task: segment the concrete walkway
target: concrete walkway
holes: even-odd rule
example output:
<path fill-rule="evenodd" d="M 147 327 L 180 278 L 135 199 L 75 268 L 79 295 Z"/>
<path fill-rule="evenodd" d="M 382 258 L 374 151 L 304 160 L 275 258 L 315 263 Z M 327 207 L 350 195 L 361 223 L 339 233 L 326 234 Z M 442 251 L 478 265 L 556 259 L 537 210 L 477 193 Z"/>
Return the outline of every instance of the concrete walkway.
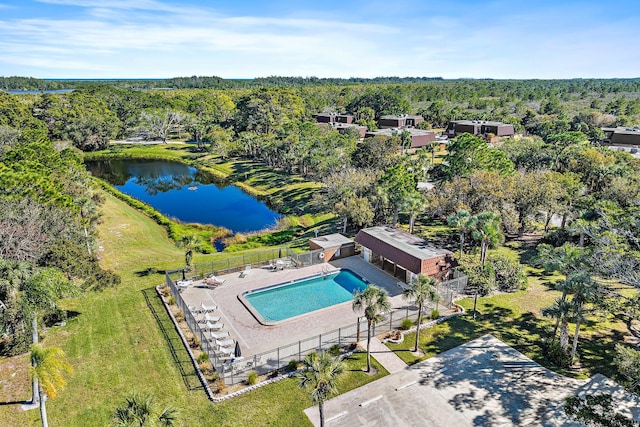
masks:
<path fill-rule="evenodd" d="M 376 337 L 372 337 L 370 344 L 370 352 L 373 357 L 391 374 L 404 370 L 407 366 L 405 362 L 386 346 Z M 359 343 L 359 346 L 366 349 L 366 340 Z"/>

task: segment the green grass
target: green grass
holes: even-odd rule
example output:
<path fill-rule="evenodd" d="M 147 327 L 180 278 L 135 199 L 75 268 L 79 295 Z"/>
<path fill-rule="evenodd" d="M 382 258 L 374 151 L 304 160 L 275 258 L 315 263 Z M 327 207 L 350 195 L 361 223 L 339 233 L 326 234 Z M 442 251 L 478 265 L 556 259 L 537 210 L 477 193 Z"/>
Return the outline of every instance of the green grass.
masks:
<path fill-rule="evenodd" d="M 266 232 L 251 236 L 243 243 L 230 245 L 229 250 L 234 252 L 281 244 L 293 240 L 293 246 L 303 236 L 316 228 L 326 231 L 335 232 L 335 225 L 328 230 L 323 230 L 326 221 L 334 215 L 309 211 L 310 201 L 321 186 L 319 182 L 309 181 L 299 176 L 287 174 L 267 167 L 261 163 L 241 158 L 222 159 L 206 152 L 200 152 L 192 144 L 124 145 L 111 145 L 108 150 L 83 154 L 86 160 L 95 160 L 115 158 L 139 158 L 177 161 L 197 167 L 214 175 L 223 181 L 235 184 L 254 197 L 268 200 L 271 207 L 286 216 L 278 230 Z M 195 234 L 201 237 L 205 252 L 215 252 L 211 242 L 224 235 L 226 230 L 216 227 L 193 224 L 182 224 L 171 221 L 148 206 L 125 195 L 116 195 L 141 210 L 145 210 L 159 223 L 167 228 L 171 237 L 176 240 L 187 234 Z"/>
<path fill-rule="evenodd" d="M 66 327 L 49 329 L 43 341 L 46 346 L 59 346 L 65 351 L 76 372 L 57 398 L 48 402 L 50 425 L 71 426 L 100 426 L 109 425 L 112 412 L 130 391 L 148 392 L 155 396 L 159 406 L 171 404 L 180 408 L 180 420 L 183 425 L 310 425 L 302 410 L 312 404 L 292 379 L 261 388 L 236 399 L 217 404 L 210 402 L 201 390 L 188 391 L 163 335 L 146 303 L 142 291 L 164 281 L 162 274 L 140 275 L 146 268 L 169 269 L 181 264 L 184 255 L 167 236 L 166 231 L 143 213 L 134 209 L 108 194 L 103 209 L 103 221 L 99 228 L 99 244 L 104 249 L 100 252 L 102 266 L 120 273 L 123 282 L 118 288 L 63 301 L 62 306 L 70 311 L 71 316 Z M 374 377 L 360 371 L 367 364 L 363 354 L 358 354 L 349 359 L 349 369 L 339 388 L 342 393 L 387 374 L 380 366 L 376 365 L 380 372 Z M 39 425 L 39 414 L 37 410 L 24 412 L 16 405 L 0 405 L 0 425 L 9 427 Z M 28 385 L 25 381 L 21 399 L 27 400 L 31 396 Z M 178 356 L 181 360 L 188 357 L 185 349 Z"/>
<path fill-rule="evenodd" d="M 401 344 L 386 344 L 409 365 L 443 352 L 488 333 L 496 337 L 542 365 L 569 376 L 584 378 L 599 373 L 615 378 L 617 372 L 612 359 L 615 343 L 623 341 L 626 330 L 625 324 L 609 315 L 592 316 L 581 328 L 578 352 L 581 362 L 581 368 L 566 370 L 555 367 L 543 354 L 542 339 L 550 339 L 554 324 L 553 320 L 541 316 L 541 309 L 550 305 L 561 294 L 554 289 L 554 283 L 561 278 L 556 275 L 545 275 L 541 271 L 528 267 L 529 288 L 524 291 L 478 298 L 477 320 L 472 320 L 473 299 L 469 298 L 458 302 L 468 311 L 464 316 L 458 317 L 428 329 L 421 329 L 419 346 L 424 353 L 424 357 L 417 357 L 411 353 L 415 339 L 415 333 L 407 334 Z M 524 257 L 531 256 L 527 251 L 520 251 L 516 254 L 508 248 L 501 248 L 499 252 Z M 573 337 L 574 325 L 570 323 L 570 333 Z"/>

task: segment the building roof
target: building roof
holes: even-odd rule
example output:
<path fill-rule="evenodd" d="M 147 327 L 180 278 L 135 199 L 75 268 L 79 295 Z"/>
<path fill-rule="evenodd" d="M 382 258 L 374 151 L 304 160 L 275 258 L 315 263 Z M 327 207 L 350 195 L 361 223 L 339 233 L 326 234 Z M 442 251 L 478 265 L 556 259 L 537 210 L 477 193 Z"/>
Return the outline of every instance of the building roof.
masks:
<path fill-rule="evenodd" d="M 316 244 L 323 249 L 328 249 L 337 248 L 347 244 L 352 244 L 355 242 L 339 233 L 335 233 L 310 239 L 310 241 Z"/>
<path fill-rule="evenodd" d="M 387 128 L 381 129 L 371 131 L 367 131 L 367 135 L 371 135 L 398 136 L 404 131 L 408 131 L 412 137 L 415 136 L 434 134 L 434 132 L 430 130 L 426 130 L 411 128 L 396 129 L 394 128 Z"/>
<path fill-rule="evenodd" d="M 495 121 L 472 120 L 471 120 L 452 120 L 451 123 L 469 125 L 478 125 L 499 126 L 513 126 L 513 125 Z"/>
<path fill-rule="evenodd" d="M 355 241 L 363 246 L 401 266 L 416 274 L 422 273 L 422 260 L 437 258 L 449 255 L 453 255 L 451 251 L 442 248 L 438 248 L 419 237 L 395 228 L 383 226 L 377 226 L 360 230 L 356 236 Z"/>
<path fill-rule="evenodd" d="M 396 115 L 384 115 L 379 118 L 381 119 L 390 120 L 407 118 L 416 119 L 424 119 L 423 116 L 419 115 L 402 114 L 398 114 Z"/>

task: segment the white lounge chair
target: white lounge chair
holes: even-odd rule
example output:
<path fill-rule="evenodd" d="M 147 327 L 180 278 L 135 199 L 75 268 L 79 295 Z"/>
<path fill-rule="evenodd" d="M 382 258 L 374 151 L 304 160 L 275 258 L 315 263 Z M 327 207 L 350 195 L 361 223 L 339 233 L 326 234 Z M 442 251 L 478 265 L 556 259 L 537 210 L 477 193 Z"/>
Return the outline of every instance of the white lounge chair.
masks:
<path fill-rule="evenodd" d="M 206 305 L 203 303 L 202 302 L 200 306 L 202 310 L 202 312 L 208 313 L 214 311 L 218 308 L 217 305 Z"/>
<path fill-rule="evenodd" d="M 221 353 L 228 356 L 234 353 L 234 348 L 228 347 L 219 347 L 218 350 Z"/>
<path fill-rule="evenodd" d="M 217 286 L 221 285 L 226 281 L 225 279 L 221 279 L 217 277 L 213 274 L 210 274 L 205 280 L 205 284 L 211 286 Z"/>
<path fill-rule="evenodd" d="M 222 340 L 216 340 L 216 344 L 220 347 L 229 347 L 235 345 L 235 341 L 236 340 L 230 339 L 226 340 L 220 341 Z"/>
<path fill-rule="evenodd" d="M 209 322 L 207 322 L 206 327 L 207 329 L 212 330 L 219 330 L 224 328 L 224 323 L 217 323 L 213 324 Z"/>
<path fill-rule="evenodd" d="M 245 269 L 241 272 L 240 277 L 243 278 L 249 275 L 249 274 L 251 270 L 251 265 L 246 265 Z"/>
<path fill-rule="evenodd" d="M 223 332 L 220 332 L 216 333 L 212 332 L 211 335 L 212 339 L 216 340 L 228 337 L 230 336 L 230 333 L 227 331 Z"/>
<path fill-rule="evenodd" d="M 212 321 L 207 320 L 205 324 L 204 323 L 204 328 L 210 330 L 217 329 L 213 326 L 217 325 L 220 319 L 219 316 L 216 320 L 215 318 L 212 324 Z"/>
<path fill-rule="evenodd" d="M 209 313 L 205 313 L 204 320 L 206 321 L 210 321 L 215 323 L 220 321 L 220 316 L 214 316 Z"/>

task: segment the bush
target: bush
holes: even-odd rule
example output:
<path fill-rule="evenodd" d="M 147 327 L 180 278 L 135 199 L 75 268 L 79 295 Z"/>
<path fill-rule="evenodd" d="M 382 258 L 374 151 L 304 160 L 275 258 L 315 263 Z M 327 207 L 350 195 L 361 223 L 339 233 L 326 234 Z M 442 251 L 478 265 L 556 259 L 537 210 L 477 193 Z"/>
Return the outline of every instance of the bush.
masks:
<path fill-rule="evenodd" d="M 205 352 L 201 352 L 197 357 L 196 361 L 197 359 L 198 364 L 200 364 L 204 362 L 208 362 L 209 360 L 209 355 Z"/>
<path fill-rule="evenodd" d="M 409 318 L 405 318 L 401 323 L 400 328 L 401 329 L 407 330 L 414 326 L 414 322 L 410 319 Z"/>
<path fill-rule="evenodd" d="M 181 321 L 185 319 L 184 313 L 182 309 L 178 309 L 175 314 L 175 317 L 177 321 Z"/>
<path fill-rule="evenodd" d="M 482 296 L 488 295 L 496 289 L 495 274 L 493 270 L 493 266 L 488 262 L 483 269 L 479 261 L 476 257 L 468 256 L 464 256 L 460 261 L 461 263 L 460 268 L 468 277 L 468 281 L 467 292 L 476 288 L 478 289 L 478 294 Z"/>
<path fill-rule="evenodd" d="M 339 355 L 340 355 L 341 349 L 339 345 L 338 344 L 334 344 L 329 350 L 329 353 L 333 356 L 335 357 Z"/>
<path fill-rule="evenodd" d="M 499 290 L 505 292 L 513 292 L 517 290 L 522 290 L 526 289 L 528 284 L 527 280 L 527 276 L 524 268 L 517 260 L 501 254 L 489 255 L 488 262 L 492 265 L 495 276 L 495 282 Z"/>
<path fill-rule="evenodd" d="M 258 376 L 257 372 L 253 371 L 250 371 L 248 374 L 247 379 L 246 381 L 248 385 L 253 385 L 257 383 L 258 381 Z"/>
<path fill-rule="evenodd" d="M 174 305 L 176 304 L 176 300 L 174 296 L 170 296 L 167 301 L 168 304 L 170 305 Z"/>
<path fill-rule="evenodd" d="M 544 350 L 545 356 L 554 364 L 559 367 L 565 368 L 571 366 L 571 358 L 569 353 L 564 351 L 560 346 L 559 342 L 555 341 L 546 346 Z"/>
<path fill-rule="evenodd" d="M 438 310 L 437 309 L 433 309 L 431 312 L 430 317 L 432 319 L 438 319 L 440 316 L 440 314 Z"/>
<path fill-rule="evenodd" d="M 299 361 L 297 360 L 290 360 L 287 365 L 288 369 L 292 371 L 294 371 L 298 369 Z"/>

